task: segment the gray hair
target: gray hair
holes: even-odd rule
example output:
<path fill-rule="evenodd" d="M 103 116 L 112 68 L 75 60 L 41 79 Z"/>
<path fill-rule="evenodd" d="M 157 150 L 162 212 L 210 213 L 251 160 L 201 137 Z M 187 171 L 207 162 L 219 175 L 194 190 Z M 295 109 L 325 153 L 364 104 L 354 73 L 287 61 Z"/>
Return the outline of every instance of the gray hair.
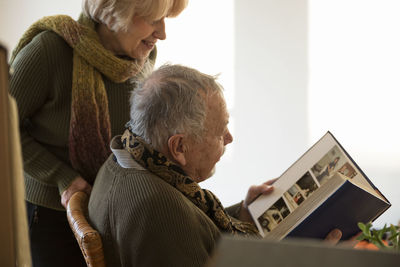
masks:
<path fill-rule="evenodd" d="M 177 17 L 185 8 L 187 6 L 188 0 L 83 0 L 82 7 L 84 13 L 95 21 L 106 25 L 111 30 L 116 32 L 121 31 L 127 31 L 133 16 L 137 15 L 138 16 L 143 17 L 149 21 L 157 21 L 164 17 Z"/>
<path fill-rule="evenodd" d="M 207 101 L 208 97 L 215 93 L 219 93 L 223 97 L 222 86 L 216 82 L 217 77 L 208 75 L 191 68 L 179 65 L 172 65 L 166 64 L 157 69 L 139 84 L 138 88 L 133 91 L 131 98 L 131 119 L 129 123 L 133 132 L 140 136 L 148 143 L 152 145 L 155 149 L 160 150 L 165 147 L 170 136 L 177 134 L 186 134 L 197 141 L 201 141 L 205 130 L 204 124 L 207 113 Z"/>

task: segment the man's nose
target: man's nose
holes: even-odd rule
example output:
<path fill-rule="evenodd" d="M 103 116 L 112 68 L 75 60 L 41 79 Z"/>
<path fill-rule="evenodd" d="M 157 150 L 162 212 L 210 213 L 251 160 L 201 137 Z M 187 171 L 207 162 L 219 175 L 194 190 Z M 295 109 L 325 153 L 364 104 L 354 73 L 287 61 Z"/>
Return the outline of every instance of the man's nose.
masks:
<path fill-rule="evenodd" d="M 228 131 L 224 138 L 224 145 L 226 145 L 230 143 L 232 143 L 233 139 L 233 137 L 230 132 L 231 131 Z"/>

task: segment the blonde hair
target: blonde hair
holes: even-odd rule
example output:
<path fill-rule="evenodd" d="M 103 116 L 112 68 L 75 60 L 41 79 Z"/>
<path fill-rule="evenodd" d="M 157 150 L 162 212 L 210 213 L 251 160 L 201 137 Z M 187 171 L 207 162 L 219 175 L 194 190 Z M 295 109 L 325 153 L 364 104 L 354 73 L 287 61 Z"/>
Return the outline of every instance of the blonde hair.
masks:
<path fill-rule="evenodd" d="M 177 17 L 185 8 L 187 6 L 188 0 L 83 0 L 82 7 L 84 13 L 95 21 L 106 25 L 111 30 L 116 32 L 121 31 L 127 31 L 129 25 L 134 15 L 142 17 L 149 21 L 156 21 L 166 17 Z"/>

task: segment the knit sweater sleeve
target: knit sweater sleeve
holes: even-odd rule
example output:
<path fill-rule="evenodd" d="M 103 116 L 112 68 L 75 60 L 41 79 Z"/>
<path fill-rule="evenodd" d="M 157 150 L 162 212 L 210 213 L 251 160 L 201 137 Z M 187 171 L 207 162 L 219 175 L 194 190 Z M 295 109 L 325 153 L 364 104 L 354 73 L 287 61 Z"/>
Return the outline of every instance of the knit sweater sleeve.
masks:
<path fill-rule="evenodd" d="M 230 216 L 234 218 L 239 219 L 239 216 L 242 204 L 243 201 L 240 202 L 231 206 L 225 208 L 225 210 Z"/>
<path fill-rule="evenodd" d="M 54 59 L 59 52 L 53 34 L 42 33 L 37 36 L 26 46 L 19 52 L 11 67 L 13 71 L 10 80 L 10 93 L 17 100 L 20 123 L 20 131 L 24 165 L 24 170 L 25 176 L 50 186 L 58 187 L 60 193 L 68 187 L 74 178 L 80 175 L 75 171 L 66 163 L 50 152 L 40 142 L 30 135 L 29 131 L 32 127 L 37 129 L 40 125 L 33 123 L 36 115 L 44 111 L 41 109 L 51 101 L 50 92 L 53 88 L 54 78 L 52 74 Z"/>

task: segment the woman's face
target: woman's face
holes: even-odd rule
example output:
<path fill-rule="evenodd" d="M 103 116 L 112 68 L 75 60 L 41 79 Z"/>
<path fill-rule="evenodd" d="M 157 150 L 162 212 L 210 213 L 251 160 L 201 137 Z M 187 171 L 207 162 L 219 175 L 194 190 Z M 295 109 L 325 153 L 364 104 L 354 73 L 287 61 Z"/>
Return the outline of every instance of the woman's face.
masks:
<path fill-rule="evenodd" d="M 122 31 L 114 33 L 114 39 L 116 42 L 115 46 L 113 50 L 119 55 L 129 56 L 131 58 L 140 59 L 144 59 L 148 57 L 150 53 L 153 49 L 157 41 L 166 39 L 165 26 L 164 18 L 157 21 L 150 22 L 146 20 L 142 17 L 134 16 L 126 32 Z"/>

